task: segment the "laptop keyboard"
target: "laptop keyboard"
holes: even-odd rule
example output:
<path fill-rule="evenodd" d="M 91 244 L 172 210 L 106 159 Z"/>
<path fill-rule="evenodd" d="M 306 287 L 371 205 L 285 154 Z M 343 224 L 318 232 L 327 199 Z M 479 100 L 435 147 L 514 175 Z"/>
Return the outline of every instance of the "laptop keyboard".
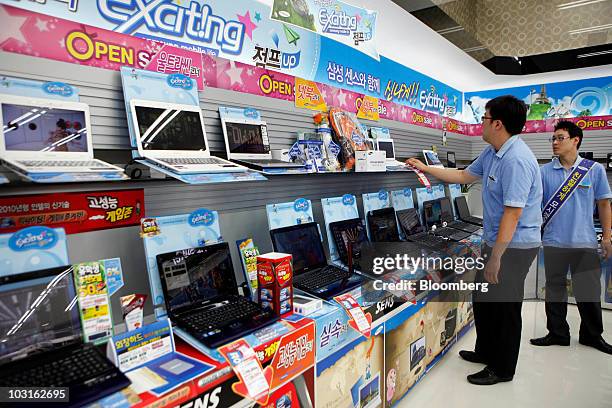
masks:
<path fill-rule="evenodd" d="M 181 322 L 194 331 L 201 332 L 229 325 L 233 322 L 246 319 L 256 314 L 261 313 L 261 310 L 258 305 L 242 297 L 235 297 L 228 303 L 209 309 L 198 311 L 190 315 L 181 316 Z"/>
<path fill-rule="evenodd" d="M 209 157 L 207 158 L 161 158 L 156 160 L 158 160 L 171 165 L 201 165 L 222 164 L 227 164 L 227 162 L 221 159 L 214 157 Z"/>
<path fill-rule="evenodd" d="M 443 249 L 447 247 L 448 242 L 441 237 L 432 235 L 428 233 L 421 233 L 413 235 L 407 237 L 412 241 L 417 242 L 435 249 Z"/>
<path fill-rule="evenodd" d="M 106 167 L 113 168 L 101 162 L 91 160 L 85 161 L 47 161 L 25 160 L 17 162 L 24 166 L 31 167 Z"/>
<path fill-rule="evenodd" d="M 459 221 L 455 221 L 450 223 L 449 222 L 448 227 L 449 227 L 461 230 L 468 232 L 476 232 L 479 228 L 479 227 L 465 222 Z"/>
<path fill-rule="evenodd" d="M 105 382 L 117 375 L 116 370 L 109 370 L 112 368 L 111 363 L 92 347 L 87 347 L 73 352 L 62 358 L 57 358 L 31 368 L 20 369 L 12 373 L 5 373 L 0 379 L 0 387 L 24 386 L 60 387 L 78 384 L 90 387 L 99 383 Z"/>
<path fill-rule="evenodd" d="M 319 270 L 296 279 L 296 284 L 312 291 L 325 287 L 334 282 L 349 278 L 353 275 L 347 271 L 341 269 L 333 266 L 328 266 Z"/>

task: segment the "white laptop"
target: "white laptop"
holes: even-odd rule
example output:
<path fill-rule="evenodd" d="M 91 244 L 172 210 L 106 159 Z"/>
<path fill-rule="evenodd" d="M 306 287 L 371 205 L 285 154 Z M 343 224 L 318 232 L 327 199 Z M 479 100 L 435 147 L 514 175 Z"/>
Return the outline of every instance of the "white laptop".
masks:
<path fill-rule="evenodd" d="M 246 168 L 226 160 L 211 155 L 209 149 L 201 110 L 199 106 L 132 99 L 130 105 L 138 151 L 140 156 L 162 167 L 177 173 L 245 172 Z"/>
<path fill-rule="evenodd" d="M 376 138 L 376 150 L 384 151 L 386 155 L 386 166 L 391 168 L 398 167 L 405 167 L 405 164 L 395 159 L 395 154 L 394 141 L 391 139 L 380 139 Z"/>
<path fill-rule="evenodd" d="M 0 95 L 0 119 L 2 123 L 2 131 L 0 135 L 0 157 L 8 167 L 20 173 L 84 173 L 123 172 L 122 168 L 94 159 L 92 141 L 89 108 L 85 103 L 9 95 Z"/>
<path fill-rule="evenodd" d="M 305 166 L 302 164 L 282 161 L 272 158 L 266 123 L 260 120 L 252 119 L 230 119 L 221 117 L 221 120 L 225 141 L 227 156 L 230 160 L 234 160 L 260 170 L 267 168 L 300 168 Z"/>
<path fill-rule="evenodd" d="M 442 167 L 444 167 L 437 154 L 437 153 L 432 150 L 424 150 L 422 151 L 426 164 L 432 167 L 444 168 Z"/>

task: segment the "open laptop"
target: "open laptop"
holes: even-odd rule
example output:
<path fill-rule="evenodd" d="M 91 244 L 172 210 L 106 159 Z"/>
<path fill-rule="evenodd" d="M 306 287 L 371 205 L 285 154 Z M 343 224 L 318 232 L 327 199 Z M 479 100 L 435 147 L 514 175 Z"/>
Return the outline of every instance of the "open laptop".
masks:
<path fill-rule="evenodd" d="M 453 212 L 452 208 L 451 199 L 446 197 L 439 199 L 441 207 L 443 217 L 442 222 L 446 222 L 446 226 L 455 229 L 471 233 L 475 233 L 480 230 L 479 226 L 472 224 L 459 220 L 455 220 L 453 216 Z"/>
<path fill-rule="evenodd" d="M 425 161 L 428 166 L 442 168 L 444 167 L 438 156 L 438 154 L 432 150 L 423 150 L 422 153 L 424 157 Z"/>
<path fill-rule="evenodd" d="M 2 131 L 0 135 L 0 158 L 10 168 L 22 174 L 35 173 L 84 173 L 123 172 L 123 169 L 94 158 L 89 109 L 88 105 L 84 103 L 8 95 L 0 95 L 0 117 L 2 124 Z"/>
<path fill-rule="evenodd" d="M 428 229 L 433 231 L 433 234 L 456 241 L 460 241 L 469 237 L 471 233 L 444 226 L 446 224 L 453 221 L 452 208 L 441 203 L 445 200 L 449 200 L 446 198 L 427 201 L 423 202 L 423 208 L 425 223 Z M 435 230 L 431 227 L 436 226 Z"/>
<path fill-rule="evenodd" d="M 392 139 L 376 139 L 376 150 L 384 151 L 386 155 L 386 167 L 391 168 L 402 168 L 406 167 L 404 163 L 396 160 L 394 142 Z"/>
<path fill-rule="evenodd" d="M 428 233 L 423 227 L 417 209 L 413 208 L 396 211 L 397 218 L 401 228 L 408 241 L 419 243 L 434 250 L 441 251 L 447 250 L 450 242 L 445 238 Z"/>
<path fill-rule="evenodd" d="M 400 241 L 395 211 L 393 207 L 389 207 L 370 211 L 367 214 L 367 218 L 370 234 L 370 240 L 373 242 L 396 242 Z"/>
<path fill-rule="evenodd" d="M 426 341 L 424 336 L 422 336 L 410 344 L 410 371 L 414 370 L 422 361 L 426 355 Z"/>
<path fill-rule="evenodd" d="M 329 228 L 340 259 L 344 265 L 349 265 L 349 242 L 351 246 L 351 259 L 354 269 L 362 271 L 362 267 L 360 262 L 361 258 L 361 246 L 368 241 L 366 234 L 365 226 L 360 218 L 353 218 L 329 223 Z"/>
<path fill-rule="evenodd" d="M 72 267 L 67 266 L 0 277 L 0 387 L 69 387 L 69 402 L 62 406 L 83 406 L 129 386 L 130 382 L 105 356 L 99 349 L 91 344 L 84 344 L 83 340 Z"/>
<path fill-rule="evenodd" d="M 451 151 L 447 152 L 447 167 L 450 168 L 457 168 L 455 152 L 449 152 Z"/>
<path fill-rule="evenodd" d="M 247 170 L 244 167 L 217 157 L 211 156 L 206 136 L 202 114 L 200 107 L 195 105 L 185 105 L 145 100 L 131 99 L 130 106 L 138 152 L 140 156 L 162 167 L 177 173 L 186 173 L 242 172 Z"/>
<path fill-rule="evenodd" d="M 483 227 L 483 222 L 482 218 L 473 216 L 470 213 L 466 198 L 464 196 L 460 196 L 455 198 L 455 202 L 459 217 L 459 219 L 465 222 Z"/>
<path fill-rule="evenodd" d="M 261 120 L 249 119 L 233 119 L 221 117 L 221 120 L 228 159 L 262 171 L 267 168 L 304 168 L 303 164 L 289 162 L 273 159 L 268 136 L 267 124 Z"/>
<path fill-rule="evenodd" d="M 270 230 L 274 251 L 291 254 L 293 258 L 293 285 L 300 290 L 324 299 L 329 299 L 360 286 L 366 282 L 366 278 L 358 274 L 347 271 L 327 263 L 317 223 L 314 222 Z"/>
<path fill-rule="evenodd" d="M 157 255 L 156 258 L 167 311 L 171 321 L 210 348 L 214 348 L 246 335 L 278 319 L 271 312 L 263 310 L 260 305 L 239 294 L 228 243 L 223 242 L 202 247 L 190 248 Z"/>

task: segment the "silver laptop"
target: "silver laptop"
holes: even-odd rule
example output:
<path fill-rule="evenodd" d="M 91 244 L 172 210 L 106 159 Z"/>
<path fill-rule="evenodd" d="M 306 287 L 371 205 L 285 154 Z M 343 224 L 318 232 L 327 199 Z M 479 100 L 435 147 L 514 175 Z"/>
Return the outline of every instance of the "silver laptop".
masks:
<path fill-rule="evenodd" d="M 139 156 L 144 158 L 162 167 L 178 173 L 244 172 L 246 168 L 226 160 L 211 155 L 209 149 L 201 110 L 199 106 L 131 99 L 130 106 Z"/>
<path fill-rule="evenodd" d="M 230 160 L 237 161 L 245 164 L 251 167 L 262 170 L 266 168 L 301 168 L 305 165 L 295 163 L 272 159 L 272 157 L 266 123 L 260 120 L 252 119 L 230 119 L 221 117 L 221 122 L 225 141 L 227 156 Z"/>
<path fill-rule="evenodd" d="M 0 95 L 0 119 L 2 123 L 2 131 L 0 135 L 0 157 L 8 167 L 20 173 L 79 173 L 124 172 L 121 168 L 93 158 L 93 152 L 89 108 L 85 103 L 9 95 Z"/>
<path fill-rule="evenodd" d="M 438 154 L 432 150 L 423 150 L 422 153 L 424 158 L 427 165 L 431 167 L 443 168 L 444 167 L 438 156 Z"/>
<path fill-rule="evenodd" d="M 376 139 L 376 150 L 384 151 L 386 155 L 386 166 L 391 168 L 398 167 L 405 167 L 405 164 L 401 162 L 396 160 L 395 156 L 395 152 L 394 141 L 391 139 Z"/>

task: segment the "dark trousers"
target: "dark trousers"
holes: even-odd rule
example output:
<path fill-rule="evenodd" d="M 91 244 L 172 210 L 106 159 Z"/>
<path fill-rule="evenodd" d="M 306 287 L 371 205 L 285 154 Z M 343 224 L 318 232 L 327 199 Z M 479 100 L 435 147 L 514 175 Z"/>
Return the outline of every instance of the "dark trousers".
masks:
<path fill-rule="evenodd" d="M 521 314 L 524 295 L 524 283 L 530 267 L 538 253 L 538 248 L 522 249 L 508 248 L 502 257 L 500 270 L 498 276 L 499 284 L 488 284 L 488 292 L 475 291 L 473 295 L 473 309 L 477 337 L 475 349 L 476 353 L 485 359 L 489 368 L 499 376 L 504 377 L 514 377 L 519 354 L 522 326 L 522 318 Z M 488 259 L 491 253 L 491 248 L 486 245 L 483 249 L 483 255 Z M 478 272 L 476 282 L 484 282 L 484 270 Z"/>
<path fill-rule="evenodd" d="M 589 340 L 598 339 L 603 332 L 603 327 L 601 305 L 601 265 L 596 249 L 586 248 L 566 248 L 544 247 L 544 257 L 546 281 L 546 300 L 545 307 L 547 318 L 547 328 L 550 334 L 564 338 L 570 338 L 569 326 L 566 319 L 568 294 L 567 289 L 567 273 L 569 268 L 571 276 L 573 294 L 576 300 L 579 313 L 581 317 L 581 322 L 579 335 L 582 340 Z"/>

